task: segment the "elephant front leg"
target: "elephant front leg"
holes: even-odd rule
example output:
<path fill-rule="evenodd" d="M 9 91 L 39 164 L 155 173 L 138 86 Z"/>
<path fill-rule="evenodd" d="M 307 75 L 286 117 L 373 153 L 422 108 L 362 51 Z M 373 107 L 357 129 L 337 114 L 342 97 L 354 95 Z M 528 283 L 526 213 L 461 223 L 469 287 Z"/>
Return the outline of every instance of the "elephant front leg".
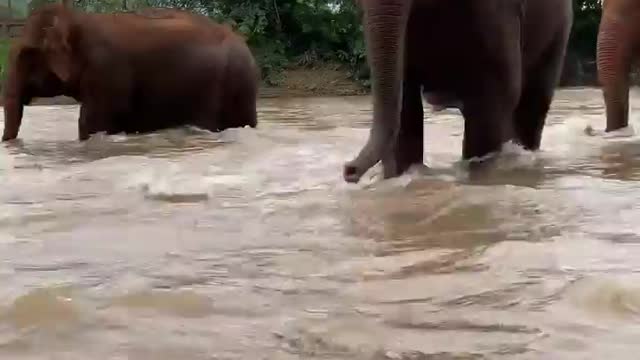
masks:
<path fill-rule="evenodd" d="M 503 143 L 509 140 L 513 137 L 514 132 L 512 119 L 516 105 L 519 92 L 514 89 L 507 92 L 502 92 L 488 91 L 482 96 L 478 96 L 472 99 L 466 100 L 462 111 L 464 119 L 463 156 L 463 160 L 476 159 L 481 159 L 486 156 L 500 151 Z"/>
<path fill-rule="evenodd" d="M 562 33 L 549 49 L 548 56 L 543 57 L 541 62 L 530 71 L 517 107 L 514 118 L 515 140 L 519 143 L 526 149 L 531 151 L 538 150 L 541 144 L 542 134 L 546 118 L 552 102 L 556 85 L 558 84 L 562 69 L 566 44 L 568 37 L 568 32 Z"/>
<path fill-rule="evenodd" d="M 80 116 L 78 122 L 78 140 L 83 141 L 88 140 L 90 133 L 89 124 L 88 126 L 91 111 L 90 111 L 88 106 L 83 104 L 80 109 Z"/>
<path fill-rule="evenodd" d="M 78 123 L 78 138 L 81 142 L 89 139 L 90 135 L 108 128 L 107 125 L 113 121 L 111 111 L 107 108 L 99 103 L 100 102 L 88 102 L 81 105 Z"/>
<path fill-rule="evenodd" d="M 400 128 L 398 137 L 392 151 L 383 158 L 382 162 L 384 170 L 384 177 L 389 178 L 401 175 L 409 169 L 413 164 L 423 164 L 424 140 L 424 117 L 420 85 L 419 83 L 409 80 L 405 80 L 403 84 L 403 96 L 401 113 Z"/>
<path fill-rule="evenodd" d="M 473 75 L 467 80 L 477 86 L 467 88 L 464 93 L 462 114 L 464 118 L 463 159 L 468 160 L 474 158 L 481 159 L 493 153 L 500 151 L 504 142 L 514 138 L 513 118 L 516 107 L 519 102 L 522 89 L 523 74 L 522 41 L 523 37 L 524 17 L 520 2 L 509 2 L 509 5 L 518 5 L 514 7 L 500 5 L 498 12 L 495 6 L 488 6 L 482 2 L 471 2 L 478 18 L 489 19 L 478 31 L 480 41 L 478 45 L 482 50 L 479 54 L 483 66 L 481 74 Z"/>

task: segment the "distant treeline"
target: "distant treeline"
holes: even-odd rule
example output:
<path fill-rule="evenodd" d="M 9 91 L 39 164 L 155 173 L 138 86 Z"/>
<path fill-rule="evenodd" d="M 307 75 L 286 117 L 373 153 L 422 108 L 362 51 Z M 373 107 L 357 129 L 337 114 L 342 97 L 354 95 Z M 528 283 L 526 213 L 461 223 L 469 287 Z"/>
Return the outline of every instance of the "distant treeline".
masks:
<path fill-rule="evenodd" d="M 162 6 L 184 8 L 203 13 L 217 20 L 229 23 L 246 36 L 262 68 L 262 72 L 266 82 L 274 85 L 279 82 L 282 70 L 289 66 L 311 66 L 330 63 L 343 64 L 354 79 L 367 83 L 368 76 L 361 22 L 354 0 L 73 0 L 74 6 L 88 11 L 105 12 L 120 10 L 134 10 L 141 7 Z M 563 80 L 563 85 L 585 85 L 595 82 L 595 53 L 597 33 L 601 10 L 601 0 L 573 0 L 575 12 L 574 26 L 571 38 Z M 33 0 L 30 4 L 31 9 L 47 2 L 61 0 Z"/>

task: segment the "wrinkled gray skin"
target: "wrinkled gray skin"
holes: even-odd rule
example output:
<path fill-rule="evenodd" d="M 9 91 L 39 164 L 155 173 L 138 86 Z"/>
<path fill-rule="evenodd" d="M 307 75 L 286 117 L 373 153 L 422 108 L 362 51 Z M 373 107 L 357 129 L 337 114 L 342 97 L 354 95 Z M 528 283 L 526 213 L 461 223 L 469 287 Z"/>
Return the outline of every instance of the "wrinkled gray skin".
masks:
<path fill-rule="evenodd" d="M 531 151 L 539 148 L 545 120 L 561 71 L 573 17 L 571 0 L 356 0 L 362 10 L 368 62 L 370 66 L 373 92 L 373 123 L 368 141 L 355 159 L 345 164 L 343 176 L 346 182 L 357 182 L 366 171 L 381 160 L 385 178 L 399 176 L 412 165 L 423 163 L 423 113 L 421 93 L 447 94 L 449 98 L 458 100 L 465 122 L 462 159 L 479 158 L 499 150 L 504 142 L 512 139 Z"/>
<path fill-rule="evenodd" d="M 608 0 L 604 3 L 597 41 L 597 57 L 598 77 L 601 85 L 606 108 L 606 132 L 614 131 L 628 126 L 629 116 L 629 75 L 633 64 L 638 62 L 640 55 L 638 44 L 640 39 L 640 2 L 636 0 Z"/>

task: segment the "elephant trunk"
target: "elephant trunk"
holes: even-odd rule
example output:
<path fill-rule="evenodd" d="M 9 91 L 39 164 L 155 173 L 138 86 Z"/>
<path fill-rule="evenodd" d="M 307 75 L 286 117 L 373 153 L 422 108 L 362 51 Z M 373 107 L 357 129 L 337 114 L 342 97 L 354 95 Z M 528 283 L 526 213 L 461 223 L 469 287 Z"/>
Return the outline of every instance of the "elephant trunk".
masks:
<path fill-rule="evenodd" d="M 604 14 L 599 29 L 597 44 L 597 64 L 599 81 L 602 87 L 605 101 L 607 122 L 606 131 L 613 131 L 628 126 L 629 104 L 629 74 L 631 62 L 631 41 L 628 25 L 622 20 Z"/>
<path fill-rule="evenodd" d="M 344 173 L 345 181 L 354 183 L 359 181 L 362 175 L 383 158 L 387 152 L 391 151 L 397 140 L 400 124 L 404 59 L 404 39 L 412 0 L 363 0 L 361 5 L 364 11 L 364 25 L 366 45 L 368 54 L 367 58 L 371 71 L 373 103 L 373 122 L 367 142 L 355 159 L 345 164 Z"/>
<path fill-rule="evenodd" d="M 22 84 L 19 78 L 15 63 L 12 63 L 7 75 L 2 94 L 5 120 L 2 141 L 12 140 L 17 137 L 21 125 L 23 114 L 23 106 L 25 98 Z"/>

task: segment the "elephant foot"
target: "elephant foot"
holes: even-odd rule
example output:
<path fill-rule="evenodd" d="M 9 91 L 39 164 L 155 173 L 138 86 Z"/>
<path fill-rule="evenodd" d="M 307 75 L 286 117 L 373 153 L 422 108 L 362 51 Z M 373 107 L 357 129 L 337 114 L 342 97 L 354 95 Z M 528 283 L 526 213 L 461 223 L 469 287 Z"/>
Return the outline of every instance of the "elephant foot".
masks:
<path fill-rule="evenodd" d="M 18 135 L 18 131 L 14 129 L 9 129 L 5 128 L 4 133 L 3 131 L 2 142 L 11 140 L 16 139 Z M 5 126 L 7 126 L 6 123 Z"/>
<path fill-rule="evenodd" d="M 420 173 L 430 170 L 428 166 L 422 162 L 417 162 L 413 161 L 409 162 L 406 161 L 401 163 L 395 159 L 385 159 L 383 162 L 383 178 L 388 179 L 398 177 L 410 171 L 416 171 Z M 343 177 L 346 182 L 351 183 L 358 183 L 364 174 L 368 169 L 362 171 L 363 168 L 360 167 L 353 161 L 346 163 L 343 168 Z"/>
<path fill-rule="evenodd" d="M 625 122 L 617 124 L 619 123 L 617 123 L 613 125 L 607 124 L 606 129 L 605 127 L 605 132 L 608 133 L 619 131 L 625 129 L 629 127 L 628 122 L 628 121 Z"/>

